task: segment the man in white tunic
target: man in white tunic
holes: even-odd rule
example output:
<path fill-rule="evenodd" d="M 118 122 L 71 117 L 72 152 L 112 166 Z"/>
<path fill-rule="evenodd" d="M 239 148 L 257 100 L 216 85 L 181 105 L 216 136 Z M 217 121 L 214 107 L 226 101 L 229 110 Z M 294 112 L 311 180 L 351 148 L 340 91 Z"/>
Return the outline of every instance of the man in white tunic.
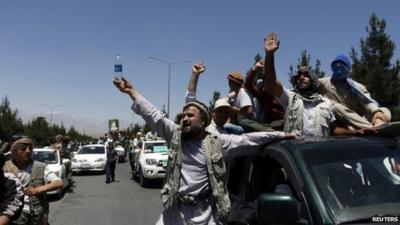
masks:
<path fill-rule="evenodd" d="M 230 207 L 230 203 L 226 187 L 226 171 L 224 158 L 254 153 L 260 145 L 279 139 L 294 137 L 282 132 L 266 132 L 250 133 L 239 136 L 223 134 L 211 135 L 204 129 L 211 123 L 211 114 L 203 103 L 196 101 L 187 103 L 183 109 L 183 117 L 180 125 L 175 124 L 136 91 L 130 83 L 123 78 L 115 78 L 113 83 L 120 91 L 129 95 L 133 101 L 132 109 L 138 114 L 162 137 L 166 140 L 170 147 L 166 181 L 161 192 L 161 197 L 165 209 L 156 224 L 169 224 L 173 225 L 188 224 L 223 224 L 226 220 Z"/>

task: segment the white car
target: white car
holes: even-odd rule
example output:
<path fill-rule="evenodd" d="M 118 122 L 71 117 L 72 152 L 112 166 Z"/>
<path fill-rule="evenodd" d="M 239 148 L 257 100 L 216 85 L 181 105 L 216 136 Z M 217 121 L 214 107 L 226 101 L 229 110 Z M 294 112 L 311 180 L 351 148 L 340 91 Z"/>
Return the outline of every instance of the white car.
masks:
<path fill-rule="evenodd" d="M 46 147 L 44 148 L 37 148 L 33 149 L 33 160 L 39 161 L 47 164 L 47 167 L 59 177 L 62 179 L 64 184 L 62 188 L 52 191 L 46 193 L 49 195 L 57 194 L 60 197 L 62 197 L 64 190 L 68 187 L 69 183 L 68 178 L 67 180 L 66 168 L 64 164 L 68 159 L 63 159 L 63 161 L 62 162 L 58 151 L 54 151 L 53 149 Z"/>
<path fill-rule="evenodd" d="M 162 179 L 166 176 L 166 171 L 165 169 L 167 165 L 168 157 L 168 148 L 167 144 L 165 140 L 154 140 L 149 141 L 144 141 L 142 147 L 139 151 L 135 161 L 135 168 L 133 172 L 136 176 L 141 186 L 146 186 L 149 179 Z"/>
<path fill-rule="evenodd" d="M 93 145 L 87 145 L 83 146 L 75 153 L 73 158 L 72 159 L 72 172 L 89 171 L 105 171 L 106 159 L 107 158 L 105 145 L 99 144 L 95 144 Z"/>

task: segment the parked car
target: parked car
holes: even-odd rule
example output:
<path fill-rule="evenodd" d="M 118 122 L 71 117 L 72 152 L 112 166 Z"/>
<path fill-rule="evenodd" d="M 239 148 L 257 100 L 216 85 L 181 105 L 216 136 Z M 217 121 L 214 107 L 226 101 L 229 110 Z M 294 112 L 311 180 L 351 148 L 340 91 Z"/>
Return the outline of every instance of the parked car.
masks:
<path fill-rule="evenodd" d="M 264 148 L 255 156 L 250 157 L 247 161 L 250 166 L 243 166 L 248 170 L 243 170 L 241 174 L 235 174 L 236 178 L 241 177 L 241 187 L 231 191 L 232 205 L 239 204 L 243 199 L 239 196 L 244 196 L 247 203 L 247 210 L 253 208 L 247 217 L 250 224 L 340 224 L 371 223 L 378 220 L 377 215 L 391 216 L 400 215 L 400 146 L 398 140 L 392 139 L 365 137 L 351 137 L 347 138 L 338 138 L 284 141 L 269 145 Z M 233 209 L 232 214 L 240 215 L 243 211 Z"/>
<path fill-rule="evenodd" d="M 48 195 L 56 195 L 60 197 L 62 197 L 64 193 L 64 190 L 69 186 L 69 182 L 67 178 L 66 169 L 66 168 L 64 164 L 65 163 L 70 160 L 69 159 L 65 159 L 61 160 L 60 156 L 58 151 L 54 151 L 54 150 L 48 147 L 44 147 L 46 148 L 37 148 L 33 149 L 33 160 L 39 161 L 47 164 L 47 167 L 59 177 L 62 179 L 64 184 L 62 188 L 52 191 L 47 192 Z"/>
<path fill-rule="evenodd" d="M 106 159 L 106 149 L 104 145 L 100 144 L 95 144 L 91 145 L 86 145 L 82 147 L 75 153 L 73 158 L 72 159 L 72 171 L 74 172 L 87 171 L 105 171 Z"/>
<path fill-rule="evenodd" d="M 125 162 L 125 148 L 122 146 L 121 145 L 117 145 L 115 148 L 116 151 L 118 155 L 118 162 Z"/>
<path fill-rule="evenodd" d="M 165 168 L 167 164 L 168 156 L 168 148 L 167 144 L 165 140 L 145 140 L 142 145 L 142 149 L 138 150 L 138 153 L 135 154 L 135 158 L 133 174 L 138 180 L 141 186 L 145 187 L 150 179 L 164 179 L 166 172 Z"/>

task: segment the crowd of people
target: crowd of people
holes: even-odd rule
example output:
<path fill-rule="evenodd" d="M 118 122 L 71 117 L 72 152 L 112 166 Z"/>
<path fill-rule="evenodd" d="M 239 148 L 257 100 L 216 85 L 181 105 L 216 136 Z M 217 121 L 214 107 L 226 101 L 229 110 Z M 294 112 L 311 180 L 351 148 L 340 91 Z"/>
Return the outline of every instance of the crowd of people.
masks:
<path fill-rule="evenodd" d="M 391 116 L 389 109 L 380 106 L 371 96 L 363 85 L 351 79 L 351 64 L 348 56 L 340 55 L 331 62 L 332 77 L 318 78 L 308 65 L 301 65 L 291 79 L 293 89 L 286 89 L 277 79 L 274 63 L 274 54 L 279 48 L 279 41 L 276 34 L 272 32 L 264 40 L 265 59 L 259 62 L 249 71 L 246 79 L 237 71 L 229 73 L 227 77 L 230 90 L 226 96 L 216 101 L 212 110 L 196 99 L 197 85 L 200 75 L 207 70 L 203 63 L 194 64 L 186 95 L 186 103 L 182 109 L 182 113 L 173 121 L 168 118 L 137 91 L 132 84 L 123 77 L 115 78 L 113 83 L 121 92 L 127 94 L 133 101 L 132 109 L 144 119 L 159 135 L 165 139 L 170 147 L 167 175 L 161 193 L 161 197 L 164 209 L 156 224 L 226 224 L 231 208 L 227 187 L 227 162 L 238 156 L 255 154 L 253 150 L 268 142 L 281 139 L 327 137 L 334 135 L 372 135 L 379 134 L 381 128 L 390 122 Z M 262 71 L 263 76 L 255 81 L 255 74 L 258 70 Z"/>
<path fill-rule="evenodd" d="M 379 133 L 381 127 L 391 122 L 391 112 L 371 97 L 365 86 L 351 79 L 351 62 L 346 55 L 338 55 L 331 63 L 332 77 L 318 78 L 308 65 L 301 65 L 291 79 L 292 89 L 285 88 L 277 78 L 275 68 L 275 53 L 279 48 L 279 41 L 276 34 L 272 32 L 264 40 L 265 59 L 258 62 L 248 71 L 245 79 L 238 70 L 228 73 L 227 80 L 229 91 L 225 96 L 215 101 L 212 110 L 196 98 L 198 81 L 206 69 L 204 62 L 193 65 L 182 113 L 174 120 L 169 119 L 135 89 L 132 84 L 123 77 L 114 79 L 113 83 L 121 92 L 127 94 L 133 101 L 132 110 L 143 118 L 153 130 L 145 135 L 138 131 L 135 138 L 129 141 L 127 150 L 141 147 L 144 138 L 149 139 L 159 136 L 166 140 L 170 148 L 166 176 L 161 192 L 161 197 L 164 210 L 155 224 L 226 224 L 231 210 L 231 202 L 227 188 L 228 178 L 227 173 L 234 165 L 235 157 L 253 155 L 262 145 L 278 140 L 300 138 L 328 137 L 332 135 L 373 135 Z M 46 192 L 63 187 L 63 181 L 43 163 L 32 160 L 32 152 L 34 145 L 31 139 L 23 137 L 9 145 L 9 159 L 1 152 L 0 157 L 0 188 L 1 192 L 0 217 L 0 224 L 48 224 L 48 216 L 49 206 L 45 196 Z M 56 135 L 54 143 L 49 147 L 59 152 L 62 159 L 70 159 L 66 166 L 68 181 L 73 183 L 71 164 L 71 145 L 69 136 Z M 118 155 L 115 150 L 115 142 L 112 137 L 106 137 L 97 143 L 107 145 L 106 184 L 115 180 L 115 167 Z M 255 76 L 261 71 L 262 77 Z"/>

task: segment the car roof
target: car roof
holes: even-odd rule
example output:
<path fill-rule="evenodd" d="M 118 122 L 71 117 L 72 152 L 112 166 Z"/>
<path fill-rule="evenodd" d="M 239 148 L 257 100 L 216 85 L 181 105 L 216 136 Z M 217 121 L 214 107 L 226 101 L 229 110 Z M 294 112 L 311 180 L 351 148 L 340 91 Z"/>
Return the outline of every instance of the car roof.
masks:
<path fill-rule="evenodd" d="M 38 152 L 36 151 L 50 152 L 54 152 L 55 150 L 49 147 L 45 147 L 43 148 L 34 148 L 33 151 Z"/>
<path fill-rule="evenodd" d="M 164 140 L 146 140 L 148 141 L 144 141 L 144 143 L 166 143 L 166 141 Z"/>
<path fill-rule="evenodd" d="M 84 147 L 105 147 L 105 145 L 103 144 L 91 144 L 89 145 L 80 146 L 83 148 Z"/>
<path fill-rule="evenodd" d="M 346 137 L 339 137 L 319 138 L 299 139 L 289 140 L 278 142 L 271 144 L 283 148 L 293 153 L 295 151 L 302 151 L 306 149 L 319 149 L 324 150 L 331 149 L 335 149 L 335 147 L 343 147 L 343 145 L 350 146 L 361 146 L 384 145 L 398 145 L 399 141 L 394 138 L 386 138 L 365 136 L 363 137 L 353 137 L 350 136 Z"/>

